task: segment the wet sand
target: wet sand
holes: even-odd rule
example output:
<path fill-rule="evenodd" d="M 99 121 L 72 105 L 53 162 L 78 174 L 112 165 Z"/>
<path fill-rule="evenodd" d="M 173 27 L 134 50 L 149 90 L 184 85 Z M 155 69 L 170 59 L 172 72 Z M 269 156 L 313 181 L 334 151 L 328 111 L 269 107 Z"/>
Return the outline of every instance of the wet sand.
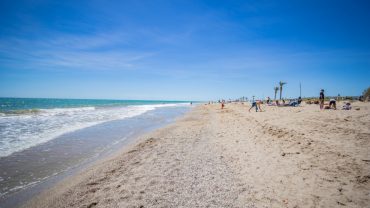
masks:
<path fill-rule="evenodd" d="M 80 170 L 86 169 L 86 167 L 95 164 L 95 162 L 114 154 L 125 146 L 135 141 L 138 136 L 147 133 L 171 123 L 177 118 L 183 115 L 191 109 L 188 107 L 171 107 L 167 108 L 160 108 L 135 117 L 107 122 L 68 133 L 62 135 L 48 142 L 14 153 L 10 156 L 0 158 L 0 208 L 11 208 L 16 207 L 43 191 L 45 189 L 54 185 L 62 179 L 73 175 Z"/>
<path fill-rule="evenodd" d="M 266 112 L 248 112 L 249 105 L 235 104 L 227 104 L 225 109 L 221 110 L 219 105 L 200 105 L 176 122 L 166 127 L 143 136 L 134 144 L 122 150 L 119 154 L 108 160 L 103 161 L 83 172 L 62 182 L 31 200 L 25 207 L 342 207 L 369 207 L 370 200 L 370 103 L 353 103 L 354 107 L 360 107 L 360 110 L 343 111 L 339 110 L 330 110 L 320 111 L 318 105 L 305 105 L 301 107 L 276 107 L 262 106 Z"/>

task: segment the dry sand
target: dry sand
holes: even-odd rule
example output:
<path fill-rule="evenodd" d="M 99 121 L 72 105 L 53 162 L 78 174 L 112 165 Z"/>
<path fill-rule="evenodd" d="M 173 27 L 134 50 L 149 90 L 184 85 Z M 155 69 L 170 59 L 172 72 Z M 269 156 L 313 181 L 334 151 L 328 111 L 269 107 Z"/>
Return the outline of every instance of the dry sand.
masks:
<path fill-rule="evenodd" d="M 343 207 L 370 207 L 370 103 L 354 103 L 362 109 L 348 111 L 336 110 L 320 111 L 318 105 L 309 105 L 301 107 L 264 107 L 265 112 L 248 112 L 249 105 L 235 104 L 227 104 L 225 109 L 221 110 L 219 105 L 201 105 L 175 123 L 157 131 L 143 136 L 137 143 L 130 146 L 112 159 L 102 162 L 80 174 L 64 181 L 30 201 L 25 207 Z"/>

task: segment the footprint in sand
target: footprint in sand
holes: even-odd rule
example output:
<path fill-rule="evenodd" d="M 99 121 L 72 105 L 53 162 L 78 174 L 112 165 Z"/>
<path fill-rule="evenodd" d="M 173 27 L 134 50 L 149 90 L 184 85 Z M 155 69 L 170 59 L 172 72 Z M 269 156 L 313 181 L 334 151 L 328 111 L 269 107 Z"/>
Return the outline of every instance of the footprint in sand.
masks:
<path fill-rule="evenodd" d="M 95 202 L 90 203 L 87 207 L 88 208 L 90 208 L 95 206 L 99 203 Z"/>

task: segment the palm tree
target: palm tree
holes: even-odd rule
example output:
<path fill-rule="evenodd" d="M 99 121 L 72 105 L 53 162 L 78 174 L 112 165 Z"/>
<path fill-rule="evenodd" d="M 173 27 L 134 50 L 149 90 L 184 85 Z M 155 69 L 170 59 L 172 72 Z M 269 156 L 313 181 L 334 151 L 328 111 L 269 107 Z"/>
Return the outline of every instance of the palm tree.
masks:
<path fill-rule="evenodd" d="M 283 86 L 288 83 L 280 81 L 279 83 L 280 89 L 280 101 L 282 97 Z"/>
<path fill-rule="evenodd" d="M 279 87 L 274 87 L 275 97 L 274 95 L 274 100 L 276 100 L 276 96 L 278 91 L 279 91 Z"/>

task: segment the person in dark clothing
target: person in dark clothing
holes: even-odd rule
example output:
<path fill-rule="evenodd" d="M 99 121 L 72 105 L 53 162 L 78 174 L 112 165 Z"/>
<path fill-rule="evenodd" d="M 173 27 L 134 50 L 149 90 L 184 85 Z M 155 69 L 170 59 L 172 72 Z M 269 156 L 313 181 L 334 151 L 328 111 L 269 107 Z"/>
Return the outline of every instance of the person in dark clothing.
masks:
<path fill-rule="evenodd" d="M 301 104 L 302 100 L 302 98 L 300 97 L 298 97 L 298 101 L 297 101 L 299 105 Z"/>
<path fill-rule="evenodd" d="M 257 103 L 258 102 L 254 101 L 253 100 L 252 105 L 249 110 L 249 113 L 251 109 L 255 107 L 257 113 L 258 110 Z"/>
<path fill-rule="evenodd" d="M 324 101 L 325 97 L 324 94 L 324 90 L 322 89 L 320 93 L 319 101 L 320 107 L 320 109 L 323 109 L 324 107 Z"/>
<path fill-rule="evenodd" d="M 333 105 L 333 107 L 336 111 L 336 100 L 333 98 L 331 98 L 329 103 L 329 107 L 330 109 Z"/>
<path fill-rule="evenodd" d="M 271 100 L 270 101 L 270 97 L 267 97 L 267 104 L 270 104 Z"/>

